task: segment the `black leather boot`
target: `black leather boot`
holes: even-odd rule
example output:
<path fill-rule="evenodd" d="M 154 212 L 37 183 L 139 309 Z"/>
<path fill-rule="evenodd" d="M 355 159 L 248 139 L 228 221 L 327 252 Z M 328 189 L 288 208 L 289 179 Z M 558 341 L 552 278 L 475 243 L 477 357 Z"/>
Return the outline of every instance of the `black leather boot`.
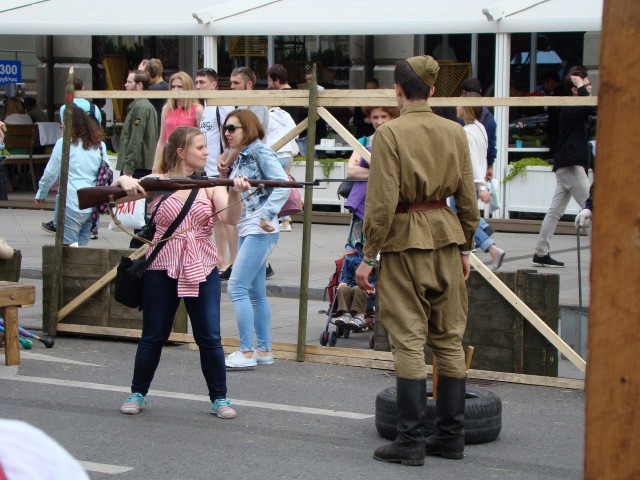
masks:
<path fill-rule="evenodd" d="M 420 380 L 405 379 L 397 377 L 397 416 L 398 420 L 397 429 L 398 434 L 394 442 L 376 449 L 374 453 L 374 459 L 382 461 L 412 466 L 420 466 L 424 464 L 425 453 L 423 429 L 423 416 L 426 410 L 426 379 Z"/>
<path fill-rule="evenodd" d="M 438 375 L 436 406 L 436 429 L 434 434 L 425 439 L 425 451 L 427 455 L 434 455 L 449 459 L 462 459 L 464 450 L 464 421 L 466 386 L 466 378 L 452 378 Z"/>

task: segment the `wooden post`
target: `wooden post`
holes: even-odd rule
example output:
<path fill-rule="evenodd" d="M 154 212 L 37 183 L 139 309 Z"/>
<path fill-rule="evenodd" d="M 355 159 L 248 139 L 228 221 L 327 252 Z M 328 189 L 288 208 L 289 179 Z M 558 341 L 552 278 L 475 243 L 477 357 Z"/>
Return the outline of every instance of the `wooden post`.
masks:
<path fill-rule="evenodd" d="M 300 288 L 299 317 L 296 360 L 301 363 L 305 360 L 305 352 L 307 328 L 308 293 L 310 250 L 311 228 L 313 197 L 313 188 L 305 187 L 304 204 L 305 206 L 304 215 L 301 267 Z M 307 157 L 305 177 L 305 181 L 309 182 L 313 180 L 313 173 L 315 153 L 317 110 L 318 95 L 316 73 L 316 64 L 313 65 L 312 81 L 310 85 L 309 92 L 308 126 L 307 133 Z"/>
<path fill-rule="evenodd" d="M 18 313 L 17 306 L 7 306 L 2 308 L 5 321 L 4 327 L 5 331 L 5 363 L 7 366 L 20 365 L 18 321 Z"/>
<path fill-rule="evenodd" d="M 46 321 L 48 335 L 55 336 L 57 331 L 57 324 L 56 320 L 60 301 L 62 289 L 61 281 L 56 281 L 62 278 L 62 265 L 64 222 L 66 210 L 67 186 L 68 182 L 69 162 L 73 107 L 74 89 L 74 70 L 72 66 L 69 70 L 65 99 L 65 106 L 63 136 L 63 143 L 60 178 L 59 183 L 56 225 L 55 252 L 51 298 L 51 312 L 52 318 Z"/>
<path fill-rule="evenodd" d="M 598 112 L 597 150 L 598 166 L 595 184 L 591 273 L 591 299 L 589 319 L 589 361 L 586 379 L 586 434 L 584 467 L 586 479 L 640 479 L 640 416 L 637 411 L 640 388 L 640 356 L 638 352 L 640 305 L 640 214 L 636 200 L 640 186 L 640 139 L 634 122 L 629 122 L 629 114 L 640 111 L 640 97 L 632 93 L 640 75 L 640 44 L 637 40 L 640 33 L 640 4 L 635 0 L 604 0 L 600 74 L 600 101 Z"/>

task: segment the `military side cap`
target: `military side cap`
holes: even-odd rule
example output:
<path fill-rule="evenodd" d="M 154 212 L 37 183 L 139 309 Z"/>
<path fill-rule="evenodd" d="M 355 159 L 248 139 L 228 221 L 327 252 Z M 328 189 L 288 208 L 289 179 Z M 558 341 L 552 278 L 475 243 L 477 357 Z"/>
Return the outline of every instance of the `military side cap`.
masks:
<path fill-rule="evenodd" d="M 438 74 L 439 68 L 437 61 L 430 56 L 426 55 L 421 56 L 417 56 L 406 59 L 412 69 L 416 74 L 426 85 L 430 87 L 434 85 Z"/>

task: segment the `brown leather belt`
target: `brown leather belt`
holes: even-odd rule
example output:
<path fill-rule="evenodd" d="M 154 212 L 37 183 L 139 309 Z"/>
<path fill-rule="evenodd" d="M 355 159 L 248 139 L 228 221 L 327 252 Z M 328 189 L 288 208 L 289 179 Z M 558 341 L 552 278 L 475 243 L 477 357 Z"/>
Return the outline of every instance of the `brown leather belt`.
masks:
<path fill-rule="evenodd" d="M 398 203 L 396 208 L 395 213 L 407 213 L 421 211 L 437 209 L 446 207 L 446 200 L 441 200 L 429 202 L 415 203 L 410 204 Z"/>

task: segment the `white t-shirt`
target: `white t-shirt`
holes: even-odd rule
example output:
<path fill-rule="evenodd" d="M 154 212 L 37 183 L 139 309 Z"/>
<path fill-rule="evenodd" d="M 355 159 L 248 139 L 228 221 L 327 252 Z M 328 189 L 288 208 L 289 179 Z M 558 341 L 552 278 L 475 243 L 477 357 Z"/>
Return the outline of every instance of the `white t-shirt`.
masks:
<path fill-rule="evenodd" d="M 242 213 L 240 218 L 237 224 L 238 234 L 241 238 L 250 235 L 273 233 L 279 232 L 279 221 L 277 215 L 270 223 L 274 229 L 273 232 L 265 232 L 259 225 L 262 208 L 260 208 L 252 212 L 245 208 Z"/>
<path fill-rule="evenodd" d="M 273 144 L 294 128 L 297 126 L 289 113 L 279 107 L 272 107 L 269 111 L 269 121 L 268 130 L 266 134 L 265 144 L 271 147 Z M 296 141 L 293 139 L 276 152 L 279 158 L 282 154 L 293 157 L 299 153 L 299 149 Z"/>
<path fill-rule="evenodd" d="M 466 124 L 464 127 L 468 139 L 473 173 L 474 182 L 479 183 L 486 183 L 487 159 L 488 139 L 485 127 L 477 120 L 470 124 Z"/>
<path fill-rule="evenodd" d="M 204 108 L 201 120 L 200 129 L 205 136 L 207 144 L 207 149 L 208 153 L 205 168 L 207 175 L 212 176 L 218 175 L 217 160 L 221 153 L 220 149 L 221 143 L 221 138 L 220 129 L 224 123 L 226 117 L 234 108 L 230 106 L 208 106 Z M 219 122 L 216 113 L 216 109 L 218 110 Z"/>
<path fill-rule="evenodd" d="M 260 213 L 262 212 L 262 208 L 260 208 L 253 213 L 245 208 L 242 213 L 238 222 L 238 236 L 245 237 L 248 235 L 261 235 L 267 233 L 278 233 L 280 230 L 280 225 L 278 222 L 278 216 L 269 222 L 273 228 L 273 232 L 266 232 L 260 228 Z"/>

